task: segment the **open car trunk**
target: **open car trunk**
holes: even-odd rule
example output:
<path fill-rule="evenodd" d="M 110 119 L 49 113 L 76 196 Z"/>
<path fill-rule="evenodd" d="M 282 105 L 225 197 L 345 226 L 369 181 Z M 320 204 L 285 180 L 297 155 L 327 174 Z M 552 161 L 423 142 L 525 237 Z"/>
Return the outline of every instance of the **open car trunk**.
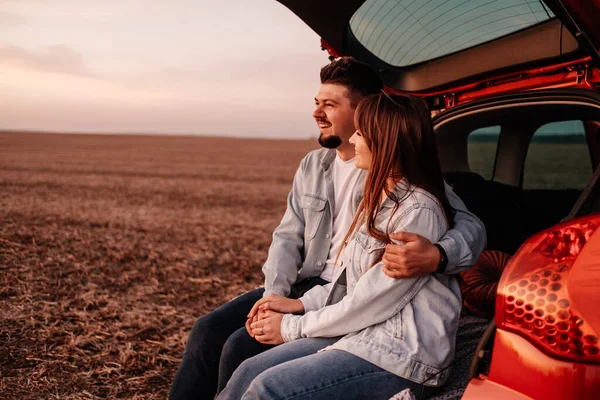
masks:
<path fill-rule="evenodd" d="M 379 71 L 389 89 L 427 96 L 432 109 L 443 109 L 490 95 L 518 90 L 557 87 L 591 87 L 600 82 L 600 73 L 592 65 L 599 66 L 600 29 L 594 16 L 599 14 L 598 3 L 588 2 L 584 5 L 576 1 L 539 1 L 513 0 L 504 2 L 476 0 L 418 2 L 414 1 L 358 0 L 323 2 L 316 0 L 278 0 L 297 15 L 319 35 L 332 55 L 350 55 L 368 63 Z"/>

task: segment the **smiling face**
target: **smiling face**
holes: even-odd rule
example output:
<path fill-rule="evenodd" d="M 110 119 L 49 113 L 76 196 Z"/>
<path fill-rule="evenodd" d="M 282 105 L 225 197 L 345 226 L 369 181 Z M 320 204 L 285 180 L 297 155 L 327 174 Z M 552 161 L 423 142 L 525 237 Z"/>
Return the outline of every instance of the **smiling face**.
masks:
<path fill-rule="evenodd" d="M 370 168 L 372 159 L 372 154 L 361 132 L 357 131 L 350 137 L 349 142 L 354 145 L 355 151 L 355 166 L 358 168 L 367 170 Z"/>
<path fill-rule="evenodd" d="M 315 103 L 316 107 L 313 114 L 319 128 L 320 133 L 319 142 L 323 147 L 330 148 L 336 148 L 343 159 L 349 159 L 353 157 L 353 151 L 352 146 L 348 141 L 355 131 L 354 124 L 354 117 L 355 105 L 357 101 L 345 86 L 338 84 L 326 84 L 321 85 L 319 90 L 315 98 Z"/>

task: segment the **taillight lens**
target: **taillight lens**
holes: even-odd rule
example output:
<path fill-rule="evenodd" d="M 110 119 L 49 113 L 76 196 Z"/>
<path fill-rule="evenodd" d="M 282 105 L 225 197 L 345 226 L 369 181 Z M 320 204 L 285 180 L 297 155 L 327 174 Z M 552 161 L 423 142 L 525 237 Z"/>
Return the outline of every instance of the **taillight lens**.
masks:
<path fill-rule="evenodd" d="M 582 257 L 597 257 L 600 250 L 600 230 L 597 236 L 591 237 L 600 225 L 600 215 L 593 215 L 566 222 L 533 236 L 524 243 L 506 267 L 499 282 L 496 305 L 496 323 L 498 327 L 515 332 L 526 338 L 551 356 L 582 362 L 600 362 L 600 343 L 598 343 L 598 315 L 600 315 L 600 292 L 596 290 L 599 284 L 585 284 L 584 279 L 591 279 L 593 283 L 600 278 L 600 268 L 589 268 L 589 264 L 579 265 Z M 594 242 L 589 248 L 583 251 L 588 242 Z"/>

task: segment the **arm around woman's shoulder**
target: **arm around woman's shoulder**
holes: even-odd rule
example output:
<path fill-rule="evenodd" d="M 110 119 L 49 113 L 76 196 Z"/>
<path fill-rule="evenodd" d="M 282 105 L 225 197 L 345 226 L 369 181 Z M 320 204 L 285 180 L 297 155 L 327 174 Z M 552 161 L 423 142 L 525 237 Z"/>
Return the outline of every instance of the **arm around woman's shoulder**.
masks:
<path fill-rule="evenodd" d="M 468 211 L 464 203 L 447 183 L 445 184 L 447 196 L 451 206 L 455 209 L 454 224 L 453 228 L 448 231 L 438 243 L 444 250 L 448 258 L 448 262 L 445 273 L 448 274 L 455 274 L 466 270 L 476 262 L 486 245 L 487 240 L 485 227 L 481 220 Z"/>

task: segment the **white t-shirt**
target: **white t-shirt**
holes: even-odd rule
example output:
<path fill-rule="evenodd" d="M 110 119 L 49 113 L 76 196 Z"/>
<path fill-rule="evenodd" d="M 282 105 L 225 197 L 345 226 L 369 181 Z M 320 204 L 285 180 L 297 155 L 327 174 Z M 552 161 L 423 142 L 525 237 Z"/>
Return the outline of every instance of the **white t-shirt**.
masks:
<path fill-rule="evenodd" d="M 361 170 L 355 167 L 355 159 L 353 158 L 347 161 L 343 161 L 337 154 L 332 166 L 332 170 L 334 193 L 335 197 L 334 201 L 332 241 L 325 267 L 320 276 L 330 282 L 333 278 L 335 270 L 335 261 L 343 240 L 349 229 L 354 217 L 352 210 L 352 196 L 359 177 Z"/>

